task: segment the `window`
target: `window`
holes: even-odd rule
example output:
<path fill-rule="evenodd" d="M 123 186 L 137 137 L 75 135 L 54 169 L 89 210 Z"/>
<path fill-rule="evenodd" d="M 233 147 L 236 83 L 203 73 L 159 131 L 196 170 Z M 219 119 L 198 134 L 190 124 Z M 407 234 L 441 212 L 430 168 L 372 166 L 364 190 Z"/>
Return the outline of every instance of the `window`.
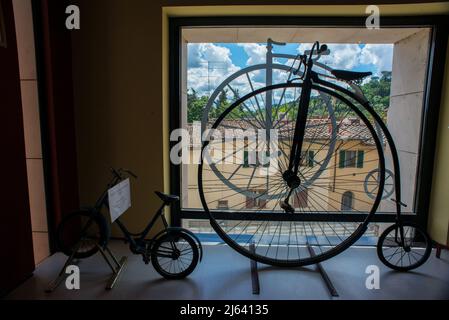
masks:
<path fill-rule="evenodd" d="M 270 163 L 270 161 L 269 156 L 267 156 L 263 153 L 261 154 L 260 152 L 256 151 L 246 151 L 245 149 L 244 154 L 243 168 L 256 167 L 269 167 Z"/>
<path fill-rule="evenodd" d="M 340 150 L 339 163 L 339 168 L 363 168 L 364 166 L 364 158 L 365 154 L 364 150 L 352 151 L 354 150 Z"/>
<path fill-rule="evenodd" d="M 218 200 L 217 209 L 223 209 L 225 210 L 229 209 L 228 200 Z"/>
<path fill-rule="evenodd" d="M 341 210 L 344 211 L 352 211 L 354 206 L 353 201 L 354 194 L 350 191 L 346 191 L 342 196 L 341 205 Z"/>
<path fill-rule="evenodd" d="M 434 152 L 431 148 L 435 139 L 436 129 L 434 125 L 438 114 L 441 80 L 430 71 L 440 69 L 445 59 L 435 59 L 434 53 L 444 49 L 440 43 L 444 36 L 443 20 L 425 17 L 420 21 L 406 18 L 385 17 L 382 30 L 374 32 L 367 30 L 362 22 L 348 25 L 346 19 L 332 18 L 319 18 L 308 19 L 265 17 L 228 17 L 214 19 L 214 26 L 208 25 L 208 19 L 196 18 L 171 18 L 171 40 L 174 47 L 171 51 L 170 73 L 173 77 L 170 88 L 171 129 L 190 128 L 194 121 L 201 122 L 204 109 L 208 106 L 212 120 L 236 99 L 267 84 L 265 72 L 245 74 L 245 69 L 266 63 L 266 39 L 287 42 L 286 46 L 275 53 L 297 53 L 300 45 L 305 45 L 315 40 L 328 44 L 331 50 L 343 57 L 345 52 L 351 59 L 335 59 L 331 55 L 323 61 L 332 68 L 359 71 L 373 71 L 374 75 L 362 83 L 362 89 L 389 128 L 398 149 L 402 172 L 412 173 L 402 175 L 403 202 L 409 205 L 404 210 L 410 220 L 415 220 L 417 215 L 424 214 L 417 220 L 425 221 L 429 203 L 429 195 L 425 192 L 431 185 L 432 167 Z M 332 156 L 333 169 L 325 173 L 330 186 L 328 192 L 323 189 L 306 191 L 311 205 L 318 193 L 333 192 L 332 202 L 328 205 L 337 207 L 345 202 L 345 209 L 355 205 L 361 206 L 364 202 L 357 199 L 362 196 L 370 199 L 366 190 L 354 190 L 343 199 L 343 185 L 336 185 L 333 176 L 339 169 L 349 169 L 348 184 L 350 179 L 366 181 L 369 177 L 375 177 L 369 142 L 362 139 L 355 141 L 345 141 L 344 151 L 336 143 L 336 151 Z M 178 166 L 172 165 L 172 192 L 182 195 L 183 201 L 174 216 L 177 225 L 176 219 L 207 219 L 199 213 L 202 209 L 198 194 L 196 166 L 184 165 Z M 308 175 L 314 175 L 325 156 L 319 145 L 313 145 L 313 152 L 304 156 L 301 165 L 312 167 Z M 379 205 L 378 218 L 394 222 L 395 204 L 386 196 Z M 244 165 L 246 172 L 242 175 L 230 167 L 225 170 L 245 187 L 243 175 L 252 175 L 252 168 L 262 165 L 256 161 L 252 166 L 249 159 L 256 156 L 246 153 Z M 239 202 L 245 207 L 257 208 L 261 205 L 242 194 L 239 199 L 228 199 L 231 208 Z M 340 133 L 351 129 L 350 136 L 355 136 L 359 124 L 348 117 L 338 129 Z M 384 144 L 387 170 L 393 171 L 391 155 Z M 273 83 L 284 82 L 283 72 L 273 72 Z M 239 72 L 239 76 L 221 87 L 224 82 Z M 276 115 L 277 119 L 289 117 L 287 113 Z M 285 64 L 285 59 L 277 59 L 272 63 Z M 247 82 L 248 75 L 253 81 L 253 89 Z M 407 81 L 411 74 L 416 81 Z M 269 209 L 271 203 L 261 203 Z M 428 145 L 420 141 L 432 141 Z M 217 178 L 211 170 L 211 178 Z M 325 134 L 325 129 L 316 134 Z M 218 199 L 213 208 L 218 208 Z M 317 19 L 322 23 L 316 26 Z"/>
<path fill-rule="evenodd" d="M 343 150 L 341 151 L 340 152 L 340 168 L 355 168 L 356 166 L 356 159 L 357 155 L 356 151 L 347 151 Z"/>
<path fill-rule="evenodd" d="M 265 190 L 248 190 L 251 194 L 251 196 L 247 195 L 246 198 L 246 208 L 249 209 L 262 209 L 266 208 L 267 201 L 262 197 L 268 192 Z"/>

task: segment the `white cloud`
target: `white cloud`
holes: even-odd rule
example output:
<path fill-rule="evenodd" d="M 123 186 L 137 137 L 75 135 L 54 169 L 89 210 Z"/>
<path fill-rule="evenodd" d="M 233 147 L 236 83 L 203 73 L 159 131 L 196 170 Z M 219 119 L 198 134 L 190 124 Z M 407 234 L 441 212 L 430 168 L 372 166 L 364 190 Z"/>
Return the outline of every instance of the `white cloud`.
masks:
<path fill-rule="evenodd" d="M 210 94 L 228 77 L 241 69 L 233 63 L 231 51 L 226 47 L 210 43 L 188 44 L 188 89 L 193 88 L 197 91 L 199 95 Z M 357 44 L 328 44 L 331 54 L 328 56 L 322 56 L 319 61 L 334 69 L 350 70 L 362 64 L 367 65 L 373 65 L 374 72 L 378 75 L 383 71 L 391 71 L 392 65 L 393 45 L 387 44 L 367 44 L 362 48 Z M 246 64 L 247 66 L 266 63 L 266 44 L 248 43 L 235 44 L 240 46 L 248 56 Z M 252 91 L 245 74 L 231 82 L 231 86 L 239 91 L 240 96 Z M 249 74 L 253 87 L 256 89 L 264 86 L 266 75 L 264 71 L 256 71 Z M 273 83 L 286 82 L 286 73 L 283 71 L 275 70 L 273 73 Z M 298 53 L 302 53 L 312 47 L 312 44 L 302 44 L 298 46 Z M 282 61 L 283 64 L 291 65 L 292 61 Z"/>
<path fill-rule="evenodd" d="M 227 66 L 233 65 L 231 57 L 231 52 L 228 48 L 219 46 L 212 43 L 198 43 L 194 44 L 188 44 L 188 68 L 195 68 L 204 67 L 207 62 L 218 63 L 223 64 Z"/>
<path fill-rule="evenodd" d="M 362 50 L 357 44 L 329 44 L 328 47 L 330 51 L 330 55 L 324 56 L 320 58 L 319 62 L 326 64 L 335 69 L 351 69 L 359 64 L 359 56 Z M 312 48 L 312 44 L 301 44 L 298 48 L 298 52 L 302 54 L 307 50 L 309 50 Z"/>
<path fill-rule="evenodd" d="M 266 45 L 264 45 L 253 43 L 242 43 L 237 45 L 243 48 L 245 52 L 248 56 L 249 57 L 246 64 L 249 65 L 261 64 L 266 62 L 266 56 L 267 50 Z"/>
<path fill-rule="evenodd" d="M 233 64 L 231 51 L 225 47 L 210 43 L 202 43 L 198 44 L 188 44 L 188 89 L 193 88 L 200 95 L 209 95 L 228 77 L 238 71 L 241 68 Z M 236 44 L 243 48 L 245 52 L 248 56 L 247 65 L 264 64 L 266 60 L 266 46 L 258 44 L 246 44 Z M 244 74 L 233 80 L 229 85 L 234 89 L 238 91 L 240 97 L 252 91 L 246 75 Z M 265 69 L 248 73 L 254 90 L 266 86 L 266 77 Z M 285 71 L 274 70 L 273 75 L 273 83 L 286 82 Z M 228 98 L 233 98 L 233 92 L 228 88 Z"/>
<path fill-rule="evenodd" d="M 393 51 L 393 44 L 367 44 L 363 49 L 360 56 L 360 63 L 365 64 L 372 64 L 376 65 L 379 73 L 383 71 L 392 71 Z"/>
<path fill-rule="evenodd" d="M 392 71 L 393 44 L 367 44 L 362 48 L 357 44 L 327 44 L 331 52 L 329 56 L 322 56 L 319 61 L 327 65 L 332 68 L 337 69 L 349 70 L 361 64 L 375 65 L 376 73 L 379 74 L 383 71 Z M 298 48 L 298 52 L 302 53 L 306 50 L 310 50 L 313 44 L 301 44 Z"/>
<path fill-rule="evenodd" d="M 212 43 L 199 43 L 197 44 L 188 44 L 188 82 L 187 87 L 195 89 L 199 95 L 209 94 L 211 90 L 213 90 L 230 75 L 238 71 L 240 68 L 232 63 L 231 52 L 228 48 L 219 46 Z"/>
<path fill-rule="evenodd" d="M 351 69 L 357 66 L 359 62 L 359 56 L 362 50 L 358 45 L 350 44 L 336 44 L 328 46 L 332 54 L 323 57 L 322 61 L 329 64 L 331 63 L 337 65 L 341 69 Z"/>

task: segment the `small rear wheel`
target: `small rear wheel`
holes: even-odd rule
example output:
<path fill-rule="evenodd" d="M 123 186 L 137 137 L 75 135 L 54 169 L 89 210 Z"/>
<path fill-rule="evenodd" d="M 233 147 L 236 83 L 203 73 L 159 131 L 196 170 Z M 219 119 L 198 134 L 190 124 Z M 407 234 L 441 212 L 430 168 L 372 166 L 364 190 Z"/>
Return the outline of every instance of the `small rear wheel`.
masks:
<path fill-rule="evenodd" d="M 153 266 L 158 273 L 165 278 L 171 280 L 176 280 L 185 278 L 193 272 L 199 260 L 199 252 L 195 241 L 188 235 L 182 232 L 174 231 L 165 234 L 156 240 L 151 250 L 151 261 Z"/>
<path fill-rule="evenodd" d="M 377 246 L 377 251 L 379 259 L 387 266 L 393 270 L 402 271 L 407 271 L 415 269 L 419 267 L 427 261 L 431 253 L 432 247 L 432 243 L 430 238 L 426 232 L 419 226 L 413 223 L 403 222 L 401 224 L 403 228 L 402 235 L 399 224 L 395 224 L 387 228 L 380 237 Z"/>

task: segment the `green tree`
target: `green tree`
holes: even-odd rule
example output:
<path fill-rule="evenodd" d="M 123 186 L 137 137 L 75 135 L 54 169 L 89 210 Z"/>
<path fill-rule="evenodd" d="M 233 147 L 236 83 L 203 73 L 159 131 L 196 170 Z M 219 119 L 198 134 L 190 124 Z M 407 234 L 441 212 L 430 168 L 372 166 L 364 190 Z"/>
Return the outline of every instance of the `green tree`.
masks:
<path fill-rule="evenodd" d="M 188 102 L 187 111 L 187 117 L 188 123 L 192 123 L 195 121 L 201 121 L 203 112 L 209 98 L 210 97 L 206 96 L 199 97 L 194 89 L 190 89 L 187 95 L 187 104 Z"/>
<path fill-rule="evenodd" d="M 226 106 L 228 104 L 227 93 L 228 92 L 225 88 L 224 90 L 222 90 L 218 97 L 218 105 L 221 106 Z"/>
<path fill-rule="evenodd" d="M 390 103 L 390 95 L 392 72 L 390 71 L 384 71 L 381 73 L 381 77 L 372 77 L 370 81 L 362 85 L 361 88 L 364 94 L 375 110 L 383 119 L 386 119 L 387 113 Z"/>
<path fill-rule="evenodd" d="M 210 117 L 214 119 L 218 118 L 230 105 L 229 101 L 227 96 L 228 90 L 224 89 L 219 95 L 216 103 L 213 107 L 210 113 Z"/>
<path fill-rule="evenodd" d="M 390 104 L 390 92 L 392 73 L 389 71 L 383 71 L 380 77 L 375 76 L 363 84 L 359 84 L 363 92 L 377 113 L 385 120 L 387 116 L 388 109 Z M 200 96 L 194 89 L 190 89 L 187 96 L 188 104 L 188 122 L 201 121 L 204 109 L 209 99 L 208 95 Z M 209 111 L 209 119 L 217 119 L 233 102 L 240 98 L 237 90 L 230 92 L 224 89 L 219 95 Z M 310 102 L 310 114 L 315 117 L 328 116 L 326 97 L 320 96 L 312 96 Z M 273 116 L 279 117 L 282 114 L 288 113 L 283 119 L 293 121 L 296 119 L 297 107 L 294 102 L 290 101 L 280 106 L 275 110 L 273 110 Z M 228 117 L 228 119 L 250 119 L 259 116 L 256 110 L 250 111 L 242 104 L 233 110 Z M 335 104 L 335 99 L 330 99 L 335 110 L 335 114 L 337 118 L 347 115 L 348 109 L 339 104 Z M 262 114 L 265 111 L 261 110 Z"/>

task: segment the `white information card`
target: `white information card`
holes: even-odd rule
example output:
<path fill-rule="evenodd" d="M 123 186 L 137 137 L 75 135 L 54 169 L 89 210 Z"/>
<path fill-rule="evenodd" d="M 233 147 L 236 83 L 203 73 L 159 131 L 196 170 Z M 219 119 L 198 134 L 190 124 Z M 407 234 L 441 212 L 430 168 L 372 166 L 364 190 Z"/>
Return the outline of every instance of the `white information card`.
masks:
<path fill-rule="evenodd" d="M 109 209 L 111 217 L 111 221 L 112 223 L 124 213 L 128 209 L 131 207 L 130 186 L 130 180 L 126 179 L 108 190 Z"/>

